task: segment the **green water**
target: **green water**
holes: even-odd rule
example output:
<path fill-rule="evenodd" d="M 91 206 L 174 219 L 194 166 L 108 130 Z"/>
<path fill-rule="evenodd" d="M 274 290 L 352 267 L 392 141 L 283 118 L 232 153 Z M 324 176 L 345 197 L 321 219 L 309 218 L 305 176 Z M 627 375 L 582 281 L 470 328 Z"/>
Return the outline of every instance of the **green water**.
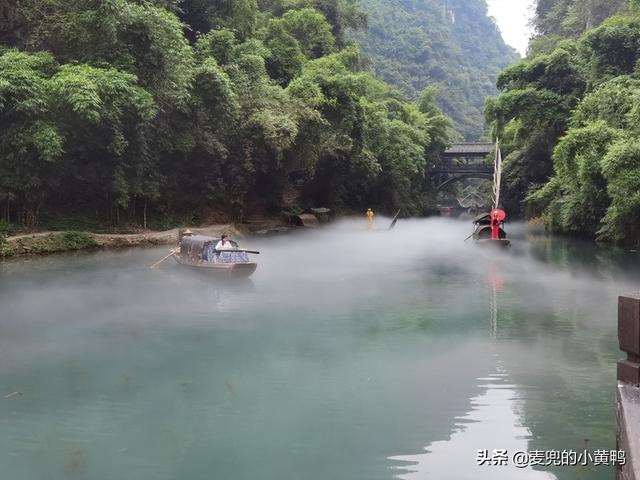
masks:
<path fill-rule="evenodd" d="M 392 231 L 366 231 L 361 222 L 345 222 L 319 232 L 243 240 L 244 246 L 261 250 L 258 270 L 249 282 L 213 281 L 168 261 L 157 271 L 147 267 L 167 251 L 163 248 L 55 256 L 0 264 L 0 477 L 13 480 L 68 479 L 114 480 L 279 479 L 377 479 L 614 478 L 612 467 L 528 468 L 477 466 L 477 450 L 615 449 L 615 363 L 619 356 L 616 337 L 616 298 L 637 286 L 637 254 L 604 250 L 586 243 L 529 235 L 513 226 L 514 246 L 509 254 L 484 253 L 461 241 L 468 235 L 469 224 L 442 220 L 402 222 Z"/>

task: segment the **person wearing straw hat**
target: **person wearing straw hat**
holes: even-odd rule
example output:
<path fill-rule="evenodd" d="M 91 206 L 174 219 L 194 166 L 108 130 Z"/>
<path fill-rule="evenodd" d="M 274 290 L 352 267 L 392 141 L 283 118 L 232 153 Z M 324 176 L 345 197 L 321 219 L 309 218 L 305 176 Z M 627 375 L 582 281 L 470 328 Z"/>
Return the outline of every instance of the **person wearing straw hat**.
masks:
<path fill-rule="evenodd" d="M 178 237 L 178 244 L 179 246 L 183 237 L 188 237 L 193 236 L 193 232 L 189 229 L 187 228 L 186 230 L 182 231 L 179 232 Z"/>
<path fill-rule="evenodd" d="M 188 237 L 193 235 L 193 232 L 189 229 L 182 231 L 178 230 L 178 235 L 177 248 L 173 249 L 170 253 L 149 267 L 152 269 L 155 269 L 167 259 L 180 251 L 182 239 L 186 236 Z"/>

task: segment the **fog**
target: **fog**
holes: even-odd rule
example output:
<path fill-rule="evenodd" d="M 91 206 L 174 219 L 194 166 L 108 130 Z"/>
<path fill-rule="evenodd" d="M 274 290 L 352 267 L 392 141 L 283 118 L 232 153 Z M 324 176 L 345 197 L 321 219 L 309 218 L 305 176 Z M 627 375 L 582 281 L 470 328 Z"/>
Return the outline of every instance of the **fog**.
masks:
<path fill-rule="evenodd" d="M 402 220 L 390 231 L 391 220 L 378 216 L 371 231 L 363 219 L 347 219 L 320 229 L 238 239 L 242 247 L 259 250 L 257 272 L 247 281 L 211 278 L 167 260 L 156 270 L 148 267 L 168 253 L 169 247 L 56 255 L 0 263 L 0 418 L 0 463 L 11 478 L 171 479 L 228 478 L 340 478 L 351 479 L 392 478 L 406 470 L 416 472 L 407 478 L 459 478 L 461 467 L 473 478 L 495 478 L 495 471 L 473 469 L 475 448 L 582 448 L 586 437 L 594 448 L 614 448 L 613 385 L 616 374 L 616 296 L 637 290 L 637 255 L 533 232 L 520 223 L 506 225 L 513 245 L 508 251 L 478 248 L 470 239 L 471 222 L 447 219 Z M 456 450 L 465 456 L 459 469 L 445 467 Z M 610 470 L 587 470 L 584 478 L 600 478 Z M 571 471 L 553 471 L 544 477 L 571 478 Z M 497 433 L 486 445 L 476 445 L 487 431 Z M 494 392 L 496 374 L 504 383 Z"/>

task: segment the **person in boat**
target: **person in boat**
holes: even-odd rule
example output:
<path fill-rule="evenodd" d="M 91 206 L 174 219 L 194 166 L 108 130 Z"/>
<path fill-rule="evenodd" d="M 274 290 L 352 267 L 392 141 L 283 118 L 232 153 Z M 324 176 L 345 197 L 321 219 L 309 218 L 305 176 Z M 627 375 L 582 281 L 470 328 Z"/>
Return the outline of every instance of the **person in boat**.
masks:
<path fill-rule="evenodd" d="M 216 244 L 215 251 L 215 255 L 213 259 L 213 263 L 249 263 L 249 259 L 247 253 L 239 251 L 238 247 L 230 241 L 227 235 L 223 234 L 220 241 Z"/>
<path fill-rule="evenodd" d="M 213 263 L 233 263 L 232 256 L 227 253 L 222 254 L 222 252 L 229 252 L 238 249 L 231 242 L 226 234 L 223 234 L 220 241 L 216 244 L 215 249 L 215 254 L 213 258 Z"/>
<path fill-rule="evenodd" d="M 193 236 L 193 232 L 189 229 L 186 229 L 179 234 L 178 245 L 183 240 L 181 239 L 185 237 L 189 237 Z"/>
<path fill-rule="evenodd" d="M 216 251 L 233 250 L 237 250 L 237 247 L 234 246 L 228 238 L 227 234 L 223 234 L 220 241 L 217 244 L 215 248 Z"/>
<path fill-rule="evenodd" d="M 494 240 L 499 240 L 500 238 L 500 231 L 501 223 L 498 217 L 493 215 L 492 214 L 491 227 L 491 239 Z"/>

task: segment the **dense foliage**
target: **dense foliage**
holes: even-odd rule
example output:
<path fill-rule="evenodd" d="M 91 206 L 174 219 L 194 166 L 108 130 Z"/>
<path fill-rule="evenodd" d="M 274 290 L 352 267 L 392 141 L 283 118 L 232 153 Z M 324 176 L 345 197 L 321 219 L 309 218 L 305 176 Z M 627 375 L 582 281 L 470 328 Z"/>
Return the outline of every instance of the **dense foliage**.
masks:
<path fill-rule="evenodd" d="M 446 145 L 451 125 L 434 104 L 430 89 L 414 104 L 370 74 L 357 48 L 350 44 L 344 32 L 364 26 L 365 18 L 355 0 L 22 0 L 12 12 L 12 34 L 0 36 L 0 112 L 0 199 L 4 218 L 33 228 L 47 212 L 58 210 L 83 212 L 118 223 L 147 223 L 147 216 L 160 217 L 189 210 L 200 215 L 241 217 L 248 213 L 316 206 L 348 210 L 371 206 L 389 210 L 401 207 L 406 213 L 421 213 L 427 159 Z"/>
<path fill-rule="evenodd" d="M 438 102 L 443 111 L 454 120 L 458 131 L 469 141 L 477 140 L 483 133 L 484 120 L 482 110 L 486 97 L 496 94 L 495 78 L 499 71 L 519 59 L 516 52 L 505 44 L 495 24 L 487 15 L 486 0 L 362 0 L 369 13 L 368 28 L 365 32 L 357 32 L 355 37 L 363 46 L 364 52 L 371 60 L 374 71 L 381 78 L 400 89 L 411 98 L 415 98 L 429 84 L 438 85 L 440 90 Z"/>
<path fill-rule="evenodd" d="M 528 215 L 540 215 L 554 231 L 584 235 L 626 244 L 637 244 L 640 232 L 640 102 L 640 78 L 637 66 L 640 58 L 640 17 L 634 1 L 626 10 L 607 1 L 577 2 L 538 0 L 536 24 L 542 34 L 534 40 L 528 58 L 505 70 L 498 77 L 499 96 L 488 101 L 485 113 L 503 140 L 509 154 L 505 160 L 505 206 L 515 213 L 524 202 Z M 558 28 L 574 24 L 573 18 L 592 18 L 595 24 L 609 11 L 622 11 L 624 15 L 607 18 L 597 28 L 589 29 L 590 22 L 580 24 L 585 33 L 574 39 L 559 39 L 558 34 L 572 36 L 580 30 L 566 32 Z"/>
<path fill-rule="evenodd" d="M 534 25 L 538 33 L 544 36 L 554 35 L 564 37 L 577 37 L 588 30 L 596 27 L 609 17 L 622 11 L 626 6 L 626 0 L 537 0 L 535 8 Z"/>

